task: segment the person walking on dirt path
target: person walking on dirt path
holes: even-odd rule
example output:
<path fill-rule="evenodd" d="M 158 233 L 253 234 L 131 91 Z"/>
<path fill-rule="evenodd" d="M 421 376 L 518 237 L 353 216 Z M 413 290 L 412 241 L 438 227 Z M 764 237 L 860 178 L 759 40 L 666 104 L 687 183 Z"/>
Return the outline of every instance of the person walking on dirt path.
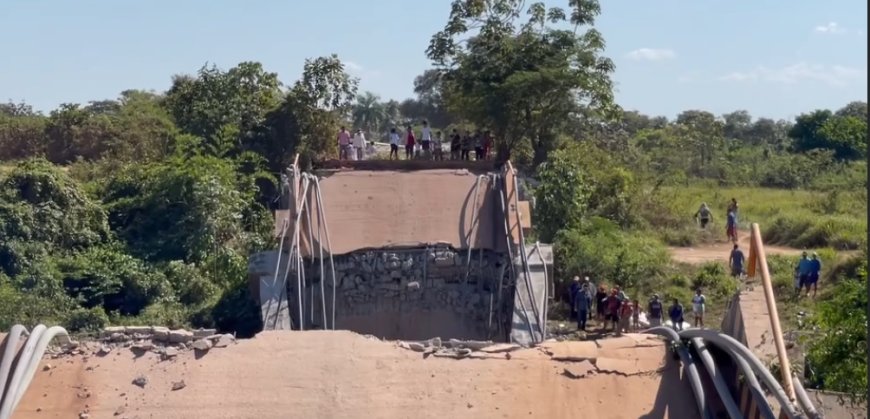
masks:
<path fill-rule="evenodd" d="M 661 326 L 662 323 L 663 305 L 658 294 L 654 294 L 651 300 L 648 305 L 648 319 L 650 327 L 654 327 Z"/>
<path fill-rule="evenodd" d="M 811 298 L 815 298 L 817 293 L 817 284 L 819 280 L 820 276 L 820 272 L 822 268 L 822 264 L 816 252 L 813 252 L 809 263 L 810 265 L 810 271 L 808 275 L 807 281 L 805 285 L 806 289 L 806 295 L 808 298 L 811 286 L 813 293 Z"/>
<path fill-rule="evenodd" d="M 678 299 L 673 299 L 673 305 L 669 309 L 669 316 L 672 323 L 674 329 L 679 331 L 683 330 L 684 317 L 683 316 L 684 310 Z"/>
<path fill-rule="evenodd" d="M 438 131 L 436 134 L 432 144 L 434 156 L 434 160 L 440 161 L 444 161 L 443 152 L 443 143 L 442 132 Z"/>
<path fill-rule="evenodd" d="M 695 217 L 700 223 L 701 228 L 705 230 L 712 217 L 712 213 L 706 203 L 702 203 L 698 211 L 696 212 Z"/>
<path fill-rule="evenodd" d="M 356 153 L 356 160 L 363 160 L 365 155 L 366 139 L 362 129 L 357 129 L 357 131 L 353 137 L 353 146 Z"/>
<path fill-rule="evenodd" d="M 605 298 L 605 323 L 603 329 L 606 330 L 608 323 L 610 323 L 614 332 L 618 332 L 619 322 L 619 315 L 622 302 L 618 297 L 618 290 L 614 288 L 609 296 Z"/>
<path fill-rule="evenodd" d="M 461 160 L 468 161 L 470 160 L 470 152 L 473 146 L 474 140 L 470 131 L 471 130 L 466 130 L 465 134 L 461 140 Z"/>
<path fill-rule="evenodd" d="M 420 138 L 422 143 L 423 156 L 425 160 L 430 160 L 432 156 L 432 150 L 431 152 L 432 144 L 432 136 L 431 129 L 428 125 L 428 121 L 422 121 L 422 126 Z"/>
<path fill-rule="evenodd" d="M 575 301 L 577 294 L 580 289 L 580 283 L 579 276 L 574 276 L 571 284 L 569 287 L 569 301 L 571 308 L 571 319 L 576 319 L 577 315 L 576 308 L 576 301 Z"/>
<path fill-rule="evenodd" d="M 727 236 L 729 241 L 736 244 L 738 241 L 737 233 L 736 214 L 732 211 L 729 210 L 727 214 L 726 231 Z"/>
<path fill-rule="evenodd" d="M 389 136 L 390 146 L 390 150 L 389 159 L 392 160 L 395 155 L 395 160 L 399 160 L 398 150 L 399 148 L 400 137 L 395 127 L 392 127 Z"/>
<path fill-rule="evenodd" d="M 588 296 L 587 290 L 588 290 L 587 284 L 585 284 L 578 289 L 574 297 L 574 311 L 576 312 L 577 326 L 578 330 L 586 331 L 586 326 L 588 317 L 588 313 L 591 302 Z"/>
<path fill-rule="evenodd" d="M 735 223 L 737 222 L 739 206 L 737 201 L 736 198 L 732 198 L 731 201 L 728 206 L 727 209 L 728 212 L 733 212 L 734 214 L 735 219 Z"/>
<path fill-rule="evenodd" d="M 351 143 L 351 135 L 344 126 L 341 126 L 337 138 L 339 149 L 339 160 L 345 160 L 349 159 L 349 151 Z"/>
<path fill-rule="evenodd" d="M 697 327 L 704 328 L 704 317 L 706 306 L 706 297 L 702 294 L 702 290 L 700 288 L 696 290 L 696 294 L 692 300 L 692 306 L 694 321 L 694 326 Z"/>
<path fill-rule="evenodd" d="M 606 287 L 602 283 L 598 288 L 595 294 L 595 304 L 597 319 L 598 321 L 603 323 L 606 319 L 606 305 L 605 301 L 607 297 Z"/>
<path fill-rule="evenodd" d="M 452 135 L 451 137 L 450 146 L 451 160 L 459 160 L 461 155 L 461 136 L 457 129 L 453 129 Z"/>
<path fill-rule="evenodd" d="M 744 272 L 744 267 L 745 257 L 743 253 L 739 248 L 738 244 L 734 244 L 733 249 L 730 254 L 729 259 L 729 265 L 731 268 L 731 273 L 732 277 L 740 277 Z"/>
<path fill-rule="evenodd" d="M 800 295 L 801 288 L 805 287 L 809 279 L 809 275 L 812 269 L 812 267 L 806 251 L 803 251 L 797 267 L 798 271 L 798 295 Z"/>
<path fill-rule="evenodd" d="M 406 159 L 409 160 L 413 159 L 414 155 L 414 151 L 416 143 L 416 139 L 411 126 L 407 126 L 407 130 L 405 148 Z"/>

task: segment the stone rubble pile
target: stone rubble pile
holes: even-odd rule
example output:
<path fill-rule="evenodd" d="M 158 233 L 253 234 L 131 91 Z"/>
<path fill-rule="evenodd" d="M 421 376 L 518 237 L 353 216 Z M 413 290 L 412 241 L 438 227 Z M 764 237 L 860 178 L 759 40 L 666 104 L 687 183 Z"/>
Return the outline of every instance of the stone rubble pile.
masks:
<path fill-rule="evenodd" d="M 519 345 L 511 344 L 495 343 L 491 341 L 481 341 L 450 339 L 445 343 L 438 337 L 424 341 L 396 341 L 397 347 L 422 353 L 424 357 L 432 356 L 459 359 L 467 358 L 476 353 L 492 354 L 501 353 L 507 354 L 512 351 L 523 348 Z"/>
<path fill-rule="evenodd" d="M 95 355 L 104 356 L 119 348 L 127 348 L 136 353 L 154 352 L 161 355 L 163 359 L 175 358 L 182 350 L 193 350 L 205 352 L 213 348 L 223 348 L 235 343 L 235 336 L 231 334 L 218 334 L 215 329 L 200 329 L 191 331 L 182 329 L 171 329 L 159 326 L 113 326 L 102 329 L 98 341 L 81 344 L 74 342 L 59 349 L 51 351 L 51 357 L 55 358 L 65 355 Z"/>

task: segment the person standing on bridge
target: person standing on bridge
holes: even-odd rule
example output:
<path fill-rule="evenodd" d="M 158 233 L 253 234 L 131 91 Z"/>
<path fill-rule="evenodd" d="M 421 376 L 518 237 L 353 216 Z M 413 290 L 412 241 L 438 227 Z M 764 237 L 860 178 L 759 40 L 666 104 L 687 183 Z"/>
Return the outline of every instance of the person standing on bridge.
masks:
<path fill-rule="evenodd" d="M 339 149 L 339 160 L 345 159 L 349 159 L 349 153 L 351 142 L 351 135 L 344 126 L 341 126 L 337 137 Z"/>
<path fill-rule="evenodd" d="M 491 150 L 493 145 L 493 140 L 490 130 L 485 130 L 483 137 L 483 158 L 486 160 L 490 159 Z"/>
<path fill-rule="evenodd" d="M 399 148 L 400 137 L 395 127 L 392 127 L 389 136 L 390 140 L 390 149 L 389 160 L 393 160 L 394 155 L 396 160 L 399 160 L 398 150 Z"/>
<path fill-rule="evenodd" d="M 451 160 L 459 160 L 461 155 L 461 136 L 457 129 L 453 129 L 451 137 L 450 146 Z"/>
<path fill-rule="evenodd" d="M 424 120 L 422 122 L 421 136 L 420 137 L 422 144 L 423 156 L 425 160 L 430 160 L 432 156 L 431 150 L 432 146 L 432 136 L 431 129 L 428 125 L 428 121 Z"/>
<path fill-rule="evenodd" d="M 662 321 L 663 305 L 658 294 L 654 294 L 652 299 L 649 303 L 648 308 L 648 319 L 650 327 L 654 327 L 661 326 Z"/>
<path fill-rule="evenodd" d="M 411 126 L 408 126 L 407 129 L 405 149 L 406 160 L 410 160 L 413 159 L 416 140 Z"/>
<path fill-rule="evenodd" d="M 745 257 L 743 253 L 739 248 L 738 244 L 734 244 L 733 249 L 730 254 L 729 259 L 729 264 L 731 268 L 731 273 L 732 277 L 740 277 L 744 272 L 744 267 Z"/>
<path fill-rule="evenodd" d="M 434 155 L 434 160 L 440 161 L 444 161 L 443 152 L 443 143 L 442 132 L 438 131 L 436 134 L 432 144 Z"/>
<path fill-rule="evenodd" d="M 674 299 L 672 305 L 669 310 L 669 316 L 672 323 L 674 329 L 679 331 L 683 330 L 684 317 L 683 316 L 684 310 L 678 299 Z"/>
<path fill-rule="evenodd" d="M 696 290 L 696 294 L 692 300 L 692 305 L 694 321 L 694 326 L 697 327 L 704 328 L 704 317 L 706 306 L 706 297 L 702 294 L 702 290 L 700 288 Z"/>
<path fill-rule="evenodd" d="M 618 332 L 620 316 L 619 315 L 622 302 L 618 297 L 618 290 L 614 288 L 609 296 L 605 298 L 605 320 L 604 329 L 607 330 L 607 323 L 611 323 L 613 332 Z"/>
<path fill-rule="evenodd" d="M 594 284 L 588 276 L 584 277 L 584 282 L 583 287 L 585 288 L 587 296 L 590 302 L 590 306 L 588 310 L 588 319 L 592 320 L 593 314 L 593 310 L 592 305 L 595 300 L 596 289 Z"/>
<path fill-rule="evenodd" d="M 357 131 L 353 137 L 353 146 L 357 155 L 356 156 L 356 160 L 363 160 L 365 156 L 366 139 L 362 129 L 357 129 Z"/>
<path fill-rule="evenodd" d="M 473 138 L 470 130 L 466 130 L 465 134 L 462 138 L 461 143 L 461 160 L 468 161 L 470 160 L 470 153 L 473 146 L 474 139 Z"/>
<path fill-rule="evenodd" d="M 603 324 L 606 320 L 606 305 L 605 301 L 607 297 L 606 287 L 602 283 L 598 288 L 595 297 L 595 306 L 596 308 L 597 320 Z"/>
<path fill-rule="evenodd" d="M 810 271 L 808 275 L 807 281 L 805 285 L 806 289 L 806 296 L 809 297 L 810 287 L 812 287 L 813 293 L 812 298 L 816 297 L 817 288 L 817 284 L 819 280 L 822 265 L 817 253 L 813 252 L 812 256 L 809 263 L 810 265 Z"/>
<path fill-rule="evenodd" d="M 629 333 L 631 325 L 631 320 L 633 317 L 635 311 L 631 301 L 625 300 L 621 302 L 619 309 L 619 317 L 617 333 L 618 336 L 624 333 Z"/>

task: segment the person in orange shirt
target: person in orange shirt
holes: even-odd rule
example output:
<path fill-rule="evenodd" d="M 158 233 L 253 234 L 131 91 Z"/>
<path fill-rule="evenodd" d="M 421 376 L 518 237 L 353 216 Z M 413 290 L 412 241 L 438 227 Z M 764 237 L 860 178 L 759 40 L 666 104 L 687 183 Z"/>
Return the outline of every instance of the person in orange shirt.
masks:
<path fill-rule="evenodd" d="M 626 333 L 630 331 L 630 322 L 633 316 L 634 309 L 631 301 L 626 299 L 627 300 L 623 301 L 620 307 L 619 322 L 617 331 L 617 335 L 621 335 L 622 333 Z"/>

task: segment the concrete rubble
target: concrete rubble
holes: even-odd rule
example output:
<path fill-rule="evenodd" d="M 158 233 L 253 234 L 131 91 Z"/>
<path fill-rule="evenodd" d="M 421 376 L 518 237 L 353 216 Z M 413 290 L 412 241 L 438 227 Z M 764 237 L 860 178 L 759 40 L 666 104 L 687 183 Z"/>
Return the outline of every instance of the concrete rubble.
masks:
<path fill-rule="evenodd" d="M 200 329 L 196 330 L 172 329 L 159 326 L 111 326 L 103 329 L 100 333 L 97 341 L 80 344 L 76 342 L 57 348 L 50 348 L 46 353 L 52 358 L 57 358 L 69 355 L 94 355 L 102 357 L 107 356 L 117 349 L 126 348 L 133 352 L 138 356 L 149 352 L 159 354 L 163 360 L 168 360 L 176 357 L 180 351 L 192 349 L 203 352 L 215 348 L 224 348 L 236 343 L 235 335 L 231 334 L 218 334 L 215 329 Z"/>

